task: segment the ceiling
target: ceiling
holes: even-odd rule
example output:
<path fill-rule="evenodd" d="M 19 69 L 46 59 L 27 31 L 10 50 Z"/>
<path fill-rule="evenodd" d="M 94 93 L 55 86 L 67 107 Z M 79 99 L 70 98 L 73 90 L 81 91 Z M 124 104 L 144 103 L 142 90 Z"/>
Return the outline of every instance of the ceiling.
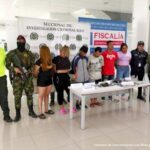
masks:
<path fill-rule="evenodd" d="M 79 16 L 84 17 L 88 17 L 110 19 L 109 15 L 104 12 L 105 11 L 113 12 L 126 13 L 131 14 L 132 12 L 132 6 L 133 0 L 78 0 L 80 1 L 74 0 L 0 0 L 0 11 L 1 9 L 0 18 L 0 24 L 4 23 L 4 24 L 9 20 L 14 20 L 16 15 L 17 16 L 26 17 L 39 18 L 57 20 L 63 20 L 72 21 L 76 20 Z"/>

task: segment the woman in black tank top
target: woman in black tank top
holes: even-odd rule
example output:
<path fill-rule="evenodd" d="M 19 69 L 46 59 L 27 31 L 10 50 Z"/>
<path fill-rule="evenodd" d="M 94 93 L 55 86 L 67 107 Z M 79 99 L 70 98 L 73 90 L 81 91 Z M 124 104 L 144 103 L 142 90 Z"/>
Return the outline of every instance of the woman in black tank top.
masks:
<path fill-rule="evenodd" d="M 34 73 L 36 77 L 37 75 L 37 83 L 39 95 L 38 96 L 38 101 L 39 113 L 39 117 L 40 119 L 44 119 L 47 117 L 43 114 L 42 109 L 42 104 L 44 100 L 44 102 L 45 110 L 43 111 L 47 114 L 53 114 L 55 113 L 51 110 L 48 110 L 48 105 L 49 95 L 51 91 L 52 85 L 52 79 L 53 67 L 52 60 L 49 48 L 46 46 L 42 46 L 40 49 L 40 58 L 36 61 L 35 66 Z"/>

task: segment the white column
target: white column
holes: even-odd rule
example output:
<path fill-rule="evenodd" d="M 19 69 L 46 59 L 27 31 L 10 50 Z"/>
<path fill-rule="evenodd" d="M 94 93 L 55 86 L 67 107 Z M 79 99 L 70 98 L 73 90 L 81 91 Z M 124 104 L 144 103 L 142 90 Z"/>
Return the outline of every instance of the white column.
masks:
<path fill-rule="evenodd" d="M 133 49 L 136 48 L 137 44 L 138 41 L 141 40 L 145 42 L 145 50 L 148 51 L 149 34 L 149 19 L 150 21 L 149 16 L 149 0 L 133 0 L 133 11 L 132 15 L 133 13 L 132 28 L 133 33 L 132 38 L 132 44 L 131 48 Z"/>

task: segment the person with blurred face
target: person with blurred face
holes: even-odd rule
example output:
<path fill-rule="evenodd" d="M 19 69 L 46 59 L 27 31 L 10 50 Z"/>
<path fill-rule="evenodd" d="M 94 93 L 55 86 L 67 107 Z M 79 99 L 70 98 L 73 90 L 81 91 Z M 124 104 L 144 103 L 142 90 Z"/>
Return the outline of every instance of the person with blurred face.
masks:
<path fill-rule="evenodd" d="M 37 116 L 34 111 L 33 106 L 33 94 L 34 90 L 33 81 L 33 70 L 35 59 L 34 55 L 33 54 L 30 50 L 27 50 L 25 46 L 26 42 L 26 40 L 24 36 L 20 35 L 17 38 L 17 48 L 13 50 L 9 51 L 6 57 L 6 65 L 7 69 L 11 72 L 13 72 L 13 76 L 12 83 L 13 91 L 15 102 L 16 115 L 14 121 L 17 122 L 21 119 L 21 100 L 23 92 L 24 90 L 27 97 L 27 102 L 29 110 L 29 116 L 31 116 L 33 118 L 37 118 Z"/>
<path fill-rule="evenodd" d="M 113 41 L 108 41 L 107 44 L 107 51 L 106 49 L 103 53 L 102 51 L 102 55 L 104 59 L 104 65 L 102 71 L 102 72 L 103 78 L 102 76 L 103 81 L 107 80 L 111 80 L 114 79 L 115 69 L 115 64 L 118 58 L 118 56 L 117 51 L 116 53 L 113 49 Z"/>
<path fill-rule="evenodd" d="M 136 49 L 131 51 L 131 56 L 132 56 L 130 64 L 131 66 L 131 76 L 134 76 L 135 78 L 137 77 L 139 81 L 142 81 L 144 77 L 145 71 L 145 67 L 148 55 L 148 54 L 144 49 L 144 43 L 143 41 L 139 41 L 137 45 L 137 48 Z M 142 88 L 140 88 L 142 87 L 138 88 L 138 94 L 137 98 L 141 100 L 145 101 L 145 99 L 142 95 Z"/>
<path fill-rule="evenodd" d="M 88 69 L 88 57 L 86 56 L 88 51 L 88 47 L 85 45 L 81 46 L 81 47 L 78 54 L 73 58 L 72 64 L 72 68 L 74 75 L 74 81 L 77 83 L 84 83 L 82 84 L 89 82 L 90 80 Z M 77 99 L 76 105 L 76 109 L 79 110 L 80 110 L 80 108 L 81 102 L 78 100 Z M 87 109 L 87 106 L 86 107 Z"/>
<path fill-rule="evenodd" d="M 51 91 L 52 85 L 52 76 L 53 68 L 52 59 L 49 48 L 46 46 L 41 46 L 40 51 L 40 58 L 36 61 L 34 69 L 34 74 L 37 78 L 38 94 L 38 103 L 39 113 L 39 117 L 40 119 L 44 119 L 46 118 L 45 114 L 53 114 L 55 113 L 51 110 L 48 110 L 48 105 L 49 95 Z M 44 112 L 43 114 L 42 107 L 44 101 Z"/>
<path fill-rule="evenodd" d="M 116 51 L 114 50 L 113 49 L 113 41 L 107 41 L 107 48 L 103 53 L 102 51 L 102 55 L 104 59 L 104 65 L 102 69 L 102 79 L 103 81 L 112 80 L 114 79 L 115 71 L 115 67 L 118 57 L 118 55 Z M 109 96 L 110 101 L 112 98 L 112 96 Z"/>
<path fill-rule="evenodd" d="M 74 72 L 75 82 L 81 83 L 85 83 L 89 81 L 90 77 L 89 79 L 88 66 L 88 57 L 86 55 L 88 51 L 88 47 L 84 45 L 80 48 L 80 49 L 78 54 L 74 57 L 72 65 L 73 65 L 72 67 Z"/>
<path fill-rule="evenodd" d="M 100 47 L 96 47 L 93 54 L 90 55 L 88 61 L 88 68 L 90 77 L 90 81 L 95 82 L 95 84 L 97 84 L 102 81 L 102 77 L 101 70 L 102 72 L 102 67 L 104 64 L 103 56 L 101 54 L 102 48 Z M 96 97 L 95 97 L 91 98 L 91 100 L 90 107 L 94 107 L 95 105 L 100 106 L 104 104 L 99 102 L 98 101 Z"/>
<path fill-rule="evenodd" d="M 55 73 L 53 78 L 56 91 L 57 91 L 57 100 L 60 107 L 59 113 L 62 115 L 68 114 L 66 113 L 68 112 L 64 105 L 64 100 L 65 102 L 64 95 L 64 90 L 67 94 L 67 99 L 69 104 L 70 100 L 70 90 L 69 92 L 70 80 L 69 73 L 71 64 L 69 59 L 70 51 L 69 47 L 67 46 L 63 46 L 60 50 L 60 55 L 56 56 L 53 60 L 53 62 L 55 66 Z M 74 112 L 76 111 L 74 107 L 72 111 Z"/>
<path fill-rule="evenodd" d="M 118 53 L 117 70 L 117 80 L 121 80 L 127 77 L 129 77 L 129 68 L 131 57 L 131 53 L 128 52 L 128 47 L 126 43 L 122 43 L 120 49 L 120 51 Z"/>
<path fill-rule="evenodd" d="M 2 109 L 3 113 L 4 118 L 3 116 L 4 121 L 8 122 L 12 122 L 12 120 L 10 116 L 10 112 L 8 104 L 8 94 L 7 81 L 7 77 L 5 73 L 6 68 L 5 67 L 5 62 L 6 54 L 4 49 L 2 48 L 0 48 L 0 105 Z"/>

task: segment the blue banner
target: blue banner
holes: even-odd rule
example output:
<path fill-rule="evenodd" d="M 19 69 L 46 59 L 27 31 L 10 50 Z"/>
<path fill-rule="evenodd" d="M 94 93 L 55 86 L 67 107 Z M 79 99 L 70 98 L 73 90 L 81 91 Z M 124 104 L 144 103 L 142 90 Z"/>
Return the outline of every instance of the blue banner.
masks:
<path fill-rule="evenodd" d="M 125 21 L 121 21 L 107 20 L 101 19 L 85 18 L 81 18 L 80 16 L 79 21 L 80 22 L 90 23 L 91 25 L 90 42 L 90 48 L 91 52 L 93 51 L 95 47 L 102 47 L 102 48 L 104 51 L 107 47 L 106 42 L 109 40 L 113 41 L 114 45 L 114 48 L 117 52 L 120 48 L 120 45 L 124 42 L 126 42 L 127 32 L 127 22 Z"/>

